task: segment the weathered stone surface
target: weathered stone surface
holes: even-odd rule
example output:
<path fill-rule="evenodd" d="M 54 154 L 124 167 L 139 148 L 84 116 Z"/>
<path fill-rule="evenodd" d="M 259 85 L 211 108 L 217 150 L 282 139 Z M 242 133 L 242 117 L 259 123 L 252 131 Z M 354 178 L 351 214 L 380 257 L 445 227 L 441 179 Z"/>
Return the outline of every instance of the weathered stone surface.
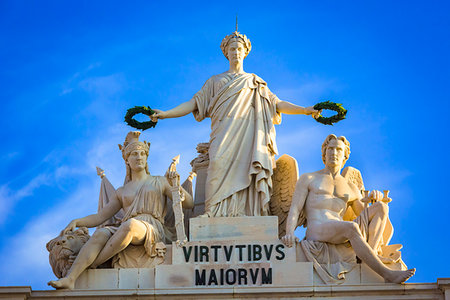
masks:
<path fill-rule="evenodd" d="M 256 240 L 261 241 L 278 239 L 278 219 L 274 216 L 267 216 L 263 217 L 238 217 L 228 218 L 224 217 L 208 218 L 194 218 L 190 219 L 190 241 L 241 241 Z"/>

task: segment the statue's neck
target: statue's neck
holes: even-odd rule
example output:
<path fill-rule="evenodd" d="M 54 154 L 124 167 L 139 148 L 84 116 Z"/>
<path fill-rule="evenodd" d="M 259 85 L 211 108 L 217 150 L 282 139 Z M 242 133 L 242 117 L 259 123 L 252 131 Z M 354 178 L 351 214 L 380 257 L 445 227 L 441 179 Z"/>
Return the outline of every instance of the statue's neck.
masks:
<path fill-rule="evenodd" d="M 332 176 L 334 178 L 338 175 L 340 175 L 341 167 L 337 166 L 326 166 L 324 170 L 325 170 L 325 172 Z"/>
<path fill-rule="evenodd" d="M 146 179 L 148 175 L 145 170 L 146 169 L 141 169 L 143 170 L 135 171 L 132 170 L 131 175 L 132 180 L 135 181 L 140 181 Z"/>
<path fill-rule="evenodd" d="M 233 63 L 230 62 L 230 68 L 228 72 L 231 73 L 238 74 L 245 73 L 243 67 L 243 62 Z"/>

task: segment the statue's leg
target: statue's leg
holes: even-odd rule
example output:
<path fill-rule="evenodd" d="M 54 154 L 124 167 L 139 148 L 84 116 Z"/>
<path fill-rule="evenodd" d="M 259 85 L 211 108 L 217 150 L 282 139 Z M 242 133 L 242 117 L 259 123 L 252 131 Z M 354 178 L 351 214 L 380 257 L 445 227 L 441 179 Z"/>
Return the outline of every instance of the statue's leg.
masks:
<path fill-rule="evenodd" d="M 349 240 L 357 256 L 371 268 L 388 282 L 399 283 L 406 281 L 409 278 L 415 273 L 415 269 L 410 269 L 405 271 L 391 270 L 384 265 L 370 246 L 363 238 L 359 228 L 355 222 L 337 221 L 331 221 L 318 225 L 314 225 L 307 228 L 307 239 L 311 239 L 324 242 L 335 243 L 335 244 L 344 242 Z"/>
<path fill-rule="evenodd" d="M 48 284 L 55 288 L 61 289 L 62 288 L 73 289 L 75 284 L 76 280 L 82 272 L 90 266 L 94 261 L 111 236 L 111 234 L 109 230 L 102 228 L 95 231 L 95 232 L 81 249 L 70 269 L 67 276 L 58 280 L 48 282 Z"/>
<path fill-rule="evenodd" d="M 122 223 L 118 229 L 108 241 L 92 264 L 92 267 L 96 267 L 111 258 L 116 254 L 125 249 L 129 244 L 139 245 L 144 243 L 147 231 L 147 228 L 140 220 L 130 219 L 123 223 Z"/>
<path fill-rule="evenodd" d="M 376 251 L 378 250 L 382 240 L 383 233 L 385 228 L 389 210 L 387 205 L 382 202 L 376 202 L 371 206 L 367 208 L 369 213 L 369 223 L 368 242 L 371 247 Z"/>

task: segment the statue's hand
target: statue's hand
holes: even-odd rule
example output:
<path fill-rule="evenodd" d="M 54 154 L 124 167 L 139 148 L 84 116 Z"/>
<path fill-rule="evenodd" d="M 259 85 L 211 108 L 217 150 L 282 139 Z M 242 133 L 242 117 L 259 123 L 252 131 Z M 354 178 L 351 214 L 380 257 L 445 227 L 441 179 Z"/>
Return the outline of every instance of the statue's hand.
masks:
<path fill-rule="evenodd" d="M 383 193 L 377 190 L 372 190 L 372 191 L 369 196 L 369 198 L 375 202 L 380 201 L 384 198 Z"/>
<path fill-rule="evenodd" d="M 64 234 L 65 234 L 70 231 L 72 232 L 75 231 L 75 230 L 77 226 L 77 220 L 72 220 L 65 228 L 62 232 Z"/>
<path fill-rule="evenodd" d="M 322 111 L 323 110 L 318 110 L 314 109 L 314 106 L 311 106 L 306 108 L 307 115 L 311 115 L 314 119 L 317 119 L 320 115 Z"/>
<path fill-rule="evenodd" d="M 180 185 L 180 176 L 176 171 L 172 171 L 168 170 L 165 175 L 169 183 L 172 187 L 179 187 Z"/>
<path fill-rule="evenodd" d="M 291 234 L 287 234 L 281 238 L 281 240 L 287 247 L 291 248 L 297 241 L 298 243 L 298 239 L 292 232 Z"/>
<path fill-rule="evenodd" d="M 156 109 L 152 109 L 156 112 L 150 116 L 151 121 L 153 122 L 157 122 L 159 118 L 160 119 L 165 119 L 166 117 L 166 112 L 161 110 Z"/>

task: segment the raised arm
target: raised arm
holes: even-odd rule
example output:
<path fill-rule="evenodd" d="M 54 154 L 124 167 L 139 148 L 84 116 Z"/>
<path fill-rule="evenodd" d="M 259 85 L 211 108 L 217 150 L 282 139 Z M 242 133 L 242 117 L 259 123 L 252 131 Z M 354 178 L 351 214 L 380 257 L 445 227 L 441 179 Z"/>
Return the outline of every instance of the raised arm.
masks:
<path fill-rule="evenodd" d="M 282 239 L 283 243 L 285 243 L 288 247 L 292 247 L 298 239 L 294 234 L 294 232 L 297 226 L 300 214 L 304 207 L 308 194 L 308 188 L 310 180 L 311 175 L 307 174 L 303 174 L 297 182 L 291 205 L 288 217 L 287 216 L 286 235 Z"/>
<path fill-rule="evenodd" d="M 94 214 L 81 218 L 72 220 L 66 227 L 63 232 L 70 231 L 74 231 L 76 227 L 86 227 L 90 228 L 95 227 L 100 225 L 115 215 L 121 208 L 121 204 L 116 195 L 113 199 L 110 199 L 110 202 L 102 209 L 98 213 Z"/>
<path fill-rule="evenodd" d="M 277 103 L 276 108 L 278 112 L 288 114 L 298 114 L 311 115 L 315 118 L 319 116 L 320 112 L 320 111 L 314 109 L 313 106 L 307 107 L 302 107 L 286 101 L 280 100 Z"/>
<path fill-rule="evenodd" d="M 193 112 L 197 109 L 197 105 L 194 98 L 190 100 L 181 104 L 170 110 L 166 111 L 155 109 L 154 110 L 156 113 L 151 116 L 151 121 L 156 122 L 158 118 L 159 119 L 172 118 L 181 117 Z"/>

